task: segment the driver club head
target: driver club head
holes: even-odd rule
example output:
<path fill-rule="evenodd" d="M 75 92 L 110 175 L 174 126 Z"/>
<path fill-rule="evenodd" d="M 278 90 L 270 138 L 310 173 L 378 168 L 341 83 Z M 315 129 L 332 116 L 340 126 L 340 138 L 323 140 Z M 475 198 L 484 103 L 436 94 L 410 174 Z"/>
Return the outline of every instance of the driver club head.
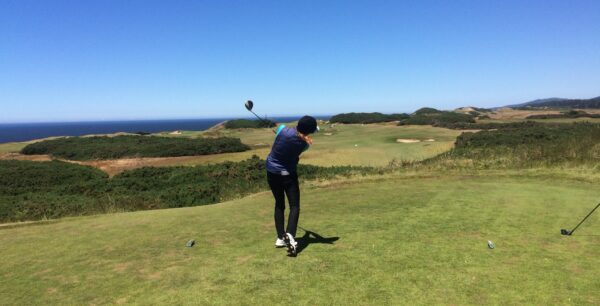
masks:
<path fill-rule="evenodd" d="M 566 229 L 561 229 L 561 235 L 566 235 L 570 236 L 572 233 L 572 232 Z"/>
<path fill-rule="evenodd" d="M 247 100 L 245 104 L 246 109 L 249 111 L 251 111 L 253 107 L 253 101 L 251 100 Z"/>

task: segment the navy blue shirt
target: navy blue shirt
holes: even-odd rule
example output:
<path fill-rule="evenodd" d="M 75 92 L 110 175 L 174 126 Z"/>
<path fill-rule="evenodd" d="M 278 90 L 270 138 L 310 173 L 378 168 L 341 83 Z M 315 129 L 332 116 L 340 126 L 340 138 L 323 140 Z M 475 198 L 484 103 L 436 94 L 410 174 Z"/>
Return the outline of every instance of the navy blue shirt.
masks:
<path fill-rule="evenodd" d="M 276 174 L 284 175 L 296 172 L 297 165 L 299 161 L 299 157 L 302 152 L 308 149 L 309 145 L 302 139 L 298 136 L 296 128 L 285 127 L 285 125 L 278 126 L 278 128 L 275 140 L 270 153 L 267 158 L 266 163 L 266 167 L 267 171 Z"/>

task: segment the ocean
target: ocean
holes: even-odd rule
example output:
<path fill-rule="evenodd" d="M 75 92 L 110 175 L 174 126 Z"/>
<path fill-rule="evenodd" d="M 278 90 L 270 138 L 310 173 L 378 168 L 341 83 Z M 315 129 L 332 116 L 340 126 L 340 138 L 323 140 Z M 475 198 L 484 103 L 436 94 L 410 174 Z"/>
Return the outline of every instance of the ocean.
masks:
<path fill-rule="evenodd" d="M 169 120 L 144 120 L 122 121 L 75 122 L 32 123 L 22 123 L 0 124 L 0 143 L 25 141 L 56 136 L 78 136 L 94 134 L 109 134 L 119 132 L 128 132 L 132 133 L 141 132 L 153 133 L 166 131 L 187 130 L 200 131 L 205 130 L 217 124 L 232 118 L 216 118 L 212 119 L 191 119 Z M 278 122 L 288 122 L 296 120 L 300 117 L 271 117 L 268 119 Z M 330 116 L 314 116 L 318 119 L 322 119 L 327 120 Z"/>

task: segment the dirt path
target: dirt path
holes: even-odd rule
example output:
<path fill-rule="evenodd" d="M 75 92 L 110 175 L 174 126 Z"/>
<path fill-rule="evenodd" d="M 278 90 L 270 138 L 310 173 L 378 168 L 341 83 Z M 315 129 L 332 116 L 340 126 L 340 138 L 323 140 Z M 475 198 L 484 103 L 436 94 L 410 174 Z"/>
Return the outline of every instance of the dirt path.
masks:
<path fill-rule="evenodd" d="M 75 161 L 71 160 L 57 159 L 62 161 L 95 167 L 105 172 L 110 176 L 113 176 L 123 171 L 138 168 L 155 166 L 153 167 L 176 165 L 191 163 L 200 162 L 209 158 L 208 156 L 184 156 L 180 157 L 147 158 L 127 158 L 112 160 L 84 161 Z M 54 159 L 48 155 L 25 155 L 17 153 L 5 153 L 0 155 L 0 160 L 12 160 L 43 161 L 50 161 Z"/>
<path fill-rule="evenodd" d="M 53 159 L 50 156 L 46 155 L 25 155 L 18 153 L 2 153 L 4 154 L 0 154 L 0 160 L 19 160 L 40 161 L 49 161 Z"/>
<path fill-rule="evenodd" d="M 208 158 L 204 156 L 183 156 L 181 157 L 171 157 L 149 158 L 126 158 L 114 160 L 83 161 L 74 161 L 66 160 L 64 161 L 76 163 L 82 165 L 86 165 L 95 167 L 105 172 L 111 177 L 124 171 L 144 167 L 150 167 L 171 166 L 202 161 L 200 160 Z"/>

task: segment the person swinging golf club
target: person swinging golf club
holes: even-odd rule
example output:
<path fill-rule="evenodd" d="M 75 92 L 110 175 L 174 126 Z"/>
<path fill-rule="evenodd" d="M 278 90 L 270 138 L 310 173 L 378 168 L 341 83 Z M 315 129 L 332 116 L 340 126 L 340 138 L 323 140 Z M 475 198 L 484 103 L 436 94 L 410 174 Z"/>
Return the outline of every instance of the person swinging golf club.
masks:
<path fill-rule="evenodd" d="M 296 171 L 299 160 L 299 156 L 311 146 L 312 140 L 309 135 L 318 131 L 316 119 L 310 116 L 304 116 L 298 122 L 297 127 L 287 127 L 283 124 L 278 126 L 273 146 L 266 160 L 267 180 L 275 200 L 274 218 L 277 235 L 277 239 L 275 243 L 275 247 L 287 247 L 288 256 L 296 256 L 297 252 L 297 243 L 295 237 L 298 224 L 300 209 L 300 194 L 297 171 Z M 287 196 L 290 209 L 286 231 L 284 230 L 285 194 Z"/>

